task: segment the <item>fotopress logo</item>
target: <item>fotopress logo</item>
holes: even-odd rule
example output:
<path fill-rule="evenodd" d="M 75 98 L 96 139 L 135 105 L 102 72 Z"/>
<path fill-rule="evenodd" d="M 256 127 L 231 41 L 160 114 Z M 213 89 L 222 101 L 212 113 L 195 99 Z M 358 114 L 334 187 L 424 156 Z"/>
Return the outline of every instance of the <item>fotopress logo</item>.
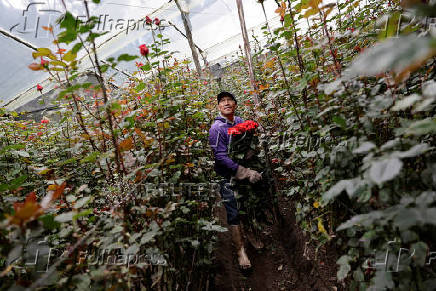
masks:
<path fill-rule="evenodd" d="M 9 31 L 12 33 L 16 33 L 26 35 L 33 35 L 34 38 L 50 38 L 49 31 L 43 27 L 52 27 L 56 30 L 56 25 L 63 16 L 64 18 L 64 11 L 50 8 L 47 2 L 39 1 L 37 2 L 30 2 L 22 12 L 20 21 L 10 26 Z M 145 16 L 138 19 L 113 18 L 108 14 L 99 14 L 94 17 L 98 19 L 93 29 L 94 32 L 108 32 L 113 31 L 118 32 L 125 31 L 126 35 L 133 31 L 157 29 L 164 30 L 166 26 L 162 24 L 162 20 L 155 18 L 154 20 L 148 19 Z M 86 23 L 88 18 L 86 15 L 73 16 L 75 19 L 75 23 L 76 29 L 81 22 Z"/>
<path fill-rule="evenodd" d="M 374 253 L 374 258 L 368 258 L 364 264 L 364 268 L 368 270 L 381 270 L 387 272 L 395 273 L 406 270 L 409 265 L 413 262 L 416 264 L 421 265 L 430 266 L 436 259 L 436 252 L 427 249 L 427 247 L 420 244 L 416 244 L 410 248 L 403 248 L 397 240 L 387 242 L 386 250 L 380 252 L 380 251 Z"/>
<path fill-rule="evenodd" d="M 132 247 L 124 251 L 120 249 L 106 248 L 100 249 L 79 251 L 77 256 L 74 256 L 74 263 L 79 265 L 87 263 L 85 264 L 92 266 L 100 266 L 104 265 L 111 266 L 123 266 L 127 267 L 134 266 L 142 266 L 151 265 L 168 266 L 167 262 L 165 258 L 162 254 L 154 253 L 140 253 L 137 247 Z M 24 260 L 25 266 L 29 267 L 33 266 L 36 272 L 42 273 L 47 272 L 52 265 L 58 260 L 63 258 L 67 258 L 68 254 L 67 249 L 59 249 L 50 247 L 46 241 L 42 240 L 32 244 L 27 248 L 25 250 Z"/>
<path fill-rule="evenodd" d="M 9 29 L 10 33 L 15 32 L 26 35 L 33 34 L 35 38 L 48 38 L 49 36 L 48 31 L 43 32 L 45 31 L 41 28 L 44 26 L 50 27 L 49 26 L 55 23 L 56 19 L 62 16 L 63 12 L 59 10 L 49 8 L 48 3 L 39 1 L 37 2 L 30 2 L 27 6 L 22 12 L 21 21 L 12 25 Z"/>

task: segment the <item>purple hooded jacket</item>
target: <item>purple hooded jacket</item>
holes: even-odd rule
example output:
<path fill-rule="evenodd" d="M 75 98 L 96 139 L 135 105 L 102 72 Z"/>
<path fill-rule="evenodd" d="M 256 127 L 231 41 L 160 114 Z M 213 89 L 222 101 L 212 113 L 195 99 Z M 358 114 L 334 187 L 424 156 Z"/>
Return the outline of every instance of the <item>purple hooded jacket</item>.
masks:
<path fill-rule="evenodd" d="M 238 168 L 238 164 L 231 160 L 228 155 L 229 136 L 227 132 L 228 128 L 232 127 L 235 125 L 243 122 L 243 119 L 235 115 L 233 124 L 222 116 L 217 116 L 209 131 L 209 143 L 212 149 L 214 155 L 215 161 L 215 170 L 217 174 L 222 176 L 225 178 L 230 178 L 230 176 L 235 174 Z"/>

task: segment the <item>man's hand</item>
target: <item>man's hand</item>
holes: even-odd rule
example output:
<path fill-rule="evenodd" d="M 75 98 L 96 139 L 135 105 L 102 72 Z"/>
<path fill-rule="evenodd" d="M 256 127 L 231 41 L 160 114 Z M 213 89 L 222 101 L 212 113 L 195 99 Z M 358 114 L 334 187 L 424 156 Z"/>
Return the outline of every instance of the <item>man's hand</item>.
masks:
<path fill-rule="evenodd" d="M 239 165 L 237 169 L 237 171 L 235 177 L 238 180 L 242 180 L 248 178 L 250 182 L 251 183 L 255 183 L 262 179 L 262 175 L 258 172 L 249 168 L 246 168 L 240 165 Z"/>

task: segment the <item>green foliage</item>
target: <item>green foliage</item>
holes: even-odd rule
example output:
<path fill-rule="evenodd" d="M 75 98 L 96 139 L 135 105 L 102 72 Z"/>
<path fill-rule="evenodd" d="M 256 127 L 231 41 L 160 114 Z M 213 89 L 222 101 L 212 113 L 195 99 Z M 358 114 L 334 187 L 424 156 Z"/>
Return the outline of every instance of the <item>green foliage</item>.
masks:
<path fill-rule="evenodd" d="M 337 280 L 350 282 L 352 289 L 373 287 L 406 290 L 418 290 L 433 280 L 434 267 L 422 264 L 426 256 L 422 255 L 433 246 L 435 182 L 432 172 L 435 163 L 434 116 L 434 93 L 435 63 L 434 37 L 425 34 L 425 19 L 418 17 L 414 29 L 399 24 L 401 9 L 397 7 L 378 9 L 379 1 L 356 4 L 352 2 L 341 5 L 340 9 L 353 17 L 346 19 L 342 13 L 326 19 L 312 19 L 307 32 L 294 38 L 290 15 L 286 15 L 284 27 L 277 29 L 270 39 L 272 54 L 268 61 L 258 60 L 257 71 L 263 84 L 270 89 L 262 92 L 264 123 L 269 125 L 270 134 L 265 139 L 273 155 L 280 161 L 275 170 L 278 179 L 284 180 L 281 187 L 284 194 L 291 196 L 296 206 L 296 217 L 300 225 L 315 243 L 336 243 L 342 254 L 338 261 Z M 384 268 L 365 265 L 374 253 L 385 254 L 387 241 L 398 242 L 390 254 L 390 260 L 395 260 L 400 247 L 422 254 L 412 260 L 401 260 L 401 271 L 387 272 Z M 389 15 L 387 29 L 379 32 L 385 38 L 378 43 L 376 23 L 368 15 L 379 17 Z M 284 64 L 288 84 L 299 84 L 288 88 L 277 62 Z M 337 28 L 335 31 L 325 31 L 325 24 L 334 21 Z M 286 38 L 291 47 L 276 44 L 279 38 Z M 302 123 L 293 113 L 301 113 Z M 318 217 L 324 217 L 320 225 Z"/>
<path fill-rule="evenodd" d="M 163 49 L 169 40 L 161 36 L 141 69 L 152 74 L 148 80 L 134 72 L 133 87 L 109 90 L 106 80 L 98 85 L 81 81 L 82 77 L 74 69 L 78 51 L 85 47 L 93 60 L 93 43 L 98 34 L 93 32 L 95 18 L 86 22 L 76 21 L 68 11 L 59 21 L 63 30 L 57 37 L 58 44 L 71 43 L 72 50 L 66 51 L 59 50 L 60 57 L 54 56 L 49 49 L 39 49 L 36 56 L 54 57 L 51 68 L 60 67 L 66 72 L 66 79 L 59 81 L 60 90 L 56 103 L 62 109 L 50 116 L 50 123 L 14 120 L 8 111 L 0 117 L 0 175 L 2 232 L 0 253 L 6 276 L 2 278 L 2 287 L 31 283 L 54 289 L 94 288 L 99 289 L 122 288 L 155 288 L 174 289 L 196 285 L 199 290 L 211 282 L 213 251 L 217 232 L 226 231 L 217 224 L 213 214 L 215 203 L 215 190 L 207 138 L 209 122 L 213 116 L 212 109 L 207 107 L 211 93 L 203 94 L 201 86 L 187 71 L 183 65 L 168 66 L 172 53 Z M 43 282 L 37 281 L 41 274 L 37 266 L 25 265 L 37 244 L 30 242 L 28 234 L 39 240 L 43 240 L 58 253 L 71 252 L 71 257 L 78 258 L 86 252 L 93 254 L 106 250 L 109 255 L 143 255 L 143 262 L 115 266 L 107 263 L 93 264 L 92 258 L 81 261 L 58 255 L 51 260 L 58 263 Z M 116 61 L 131 61 L 139 57 L 122 53 Z M 115 59 L 108 59 L 112 66 L 117 66 Z M 99 68 L 104 73 L 108 65 Z M 106 87 L 106 98 L 101 92 Z M 174 88 L 173 83 L 184 84 Z"/>
<path fill-rule="evenodd" d="M 134 56 L 127 54 L 121 54 L 118 58 L 117 60 L 120 61 L 131 61 L 137 58 L 138 58 L 138 56 Z"/>

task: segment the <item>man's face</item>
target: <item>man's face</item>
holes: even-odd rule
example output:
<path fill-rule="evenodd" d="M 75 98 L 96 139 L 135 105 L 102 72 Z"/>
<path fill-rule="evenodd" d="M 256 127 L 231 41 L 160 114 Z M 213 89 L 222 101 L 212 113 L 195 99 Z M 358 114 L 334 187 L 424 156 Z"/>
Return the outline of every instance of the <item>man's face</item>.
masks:
<path fill-rule="evenodd" d="M 234 114 L 235 111 L 237 106 L 236 102 L 230 97 L 226 96 L 219 101 L 218 108 L 222 115 L 226 116 L 230 114 Z"/>

